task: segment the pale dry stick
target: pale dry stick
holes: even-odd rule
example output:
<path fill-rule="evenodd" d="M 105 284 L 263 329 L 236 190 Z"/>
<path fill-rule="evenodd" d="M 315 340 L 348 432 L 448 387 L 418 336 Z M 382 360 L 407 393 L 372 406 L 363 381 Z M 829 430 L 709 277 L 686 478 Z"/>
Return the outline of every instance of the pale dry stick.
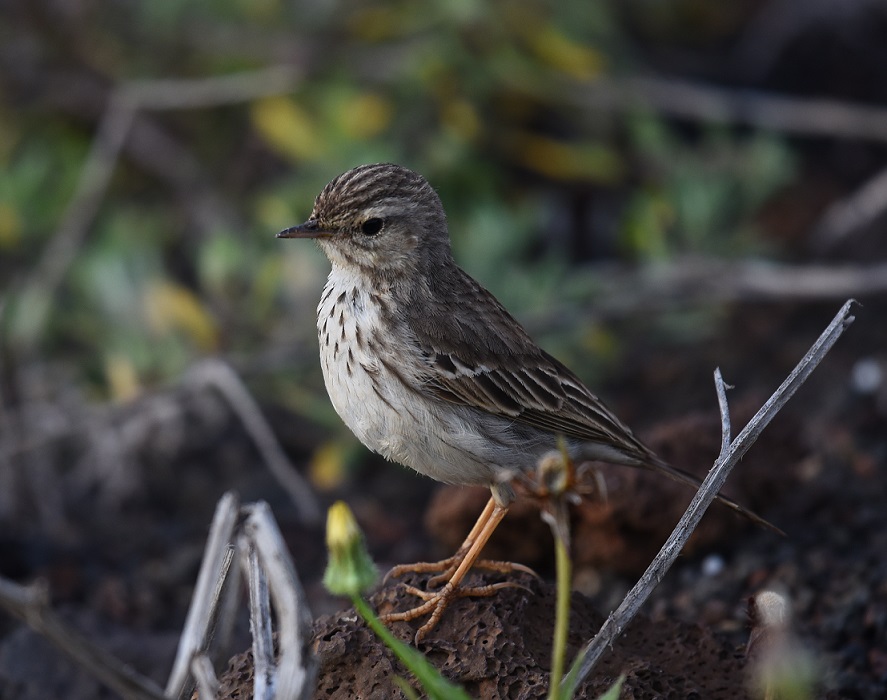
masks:
<path fill-rule="evenodd" d="M 207 645 L 210 658 L 216 665 L 226 662 L 230 657 L 230 650 L 240 609 L 242 604 L 243 579 L 238 575 L 240 562 L 234 563 L 234 559 L 237 555 L 237 545 L 233 542 L 227 544 L 226 559 L 223 569 L 223 578 L 219 583 L 221 590 L 217 604 L 218 609 L 213 611 L 214 621 Z M 231 561 L 227 560 L 230 555 Z"/>
<path fill-rule="evenodd" d="M 275 697 L 284 700 L 308 699 L 313 694 L 317 663 L 310 651 L 310 644 L 312 620 L 306 597 L 279 529 L 276 524 L 267 503 L 260 502 L 243 507 L 247 516 L 243 526 L 246 535 L 256 547 L 260 564 L 266 574 L 278 623 L 278 662 L 275 677 Z"/>
<path fill-rule="evenodd" d="M 71 265 L 103 199 L 123 146 L 130 132 L 135 117 L 140 110 L 194 109 L 240 103 L 291 91 L 300 79 L 300 72 L 295 66 L 279 65 L 259 70 L 224 76 L 190 80 L 144 80 L 122 85 L 111 95 L 77 182 L 74 193 L 64 212 L 58 229 L 43 251 L 39 261 L 22 286 L 21 297 L 28 300 L 29 326 L 33 329 L 40 328 L 56 291 Z"/>
<path fill-rule="evenodd" d="M 686 257 L 645 271 L 646 280 L 633 280 L 638 287 L 650 286 L 648 293 L 670 295 L 675 299 L 714 302 L 760 300 L 794 300 L 807 301 L 839 299 L 854 295 L 869 295 L 887 293 L 887 264 L 837 266 L 833 265 L 789 265 L 760 260 L 729 261 L 695 257 Z"/>
<path fill-rule="evenodd" d="M 791 373 L 734 440 L 721 453 L 674 530 L 653 561 L 616 610 L 610 614 L 598 633 L 582 650 L 574 667 L 578 670 L 574 678 L 572 672 L 563 679 L 571 692 L 586 678 L 608 646 L 612 645 L 635 615 L 676 559 L 706 510 L 720 490 L 729 473 L 755 441 L 766 426 L 807 378 L 854 319 L 850 312 L 855 300 L 848 300 L 825 330 Z M 716 370 L 715 377 L 723 425 L 729 426 L 729 416 L 720 372 Z"/>
<path fill-rule="evenodd" d="M 205 653 L 197 653 L 193 658 L 190 665 L 191 672 L 196 682 L 200 700 L 212 700 L 217 697 L 219 686 L 219 682 L 210 659 Z"/>
<path fill-rule="evenodd" d="M 119 89 L 123 95 L 140 109 L 165 110 L 192 109 L 214 107 L 245 102 L 291 91 L 302 77 L 302 71 L 294 65 L 278 64 L 255 70 L 221 76 L 189 79 L 156 79 L 136 80 L 123 84 Z"/>
<path fill-rule="evenodd" d="M 208 651 L 214 642 L 215 633 L 220 614 L 223 609 L 224 592 L 231 590 L 230 581 L 238 576 L 230 577 L 231 567 L 235 557 L 235 548 L 230 542 L 224 544 L 223 556 L 208 605 L 204 615 L 198 618 L 197 632 L 190 634 L 183 634 L 180 640 L 180 647 L 196 648 L 188 641 L 199 644 L 192 659 L 201 656 L 205 656 L 209 659 Z M 189 697 L 191 689 L 187 683 L 180 693 L 179 698 Z M 199 598 L 195 595 L 191 600 L 203 602 L 204 598 Z M 195 676 L 194 681 L 200 680 Z"/>
<path fill-rule="evenodd" d="M 189 689 L 190 663 L 195 654 L 205 650 L 217 607 L 219 597 L 233 554 L 230 546 L 239 513 L 238 497 L 232 492 L 226 492 L 218 502 L 211 526 L 193 596 L 165 692 L 168 698 L 183 698 Z"/>
<path fill-rule="evenodd" d="M 527 327 L 536 332 L 542 332 L 576 326 L 578 320 L 621 317 L 629 314 L 690 306 L 712 306 L 716 304 L 763 300 L 788 301 L 822 301 L 887 293 L 887 264 L 835 266 L 823 265 L 787 265 L 759 260 L 731 261 L 692 256 L 688 256 L 638 269 L 620 264 L 597 264 L 586 268 L 588 273 L 582 277 L 593 281 L 588 289 L 598 300 L 593 307 L 565 304 L 527 321 Z"/>
<path fill-rule="evenodd" d="M 51 441 L 74 435 L 88 439 L 91 444 L 73 472 L 76 478 L 100 483 L 103 497 L 118 501 L 122 494 L 109 491 L 115 483 L 132 491 L 135 486 L 132 469 L 126 469 L 128 457 L 158 430 L 175 434 L 182 430 L 184 409 L 180 389 L 176 386 L 169 390 L 153 392 L 125 406 L 109 405 L 99 410 L 89 407 L 67 410 L 57 402 L 45 402 L 46 414 L 53 417 L 51 428 L 47 430 L 33 415 L 43 406 L 36 401 L 27 401 L 28 414 L 23 410 L 0 413 L 0 464 L 11 457 L 24 456 Z M 286 455 L 255 401 L 235 370 L 221 359 L 207 359 L 195 365 L 181 384 L 190 397 L 200 398 L 194 387 L 215 393 L 241 422 L 273 475 L 295 503 L 301 522 L 307 525 L 316 524 L 322 519 L 320 506 L 309 483 L 304 479 Z M 45 522 L 61 532 L 65 531 L 65 509 L 55 491 L 46 491 L 38 501 Z M 24 480 L 35 475 L 36 469 L 0 471 L 0 486 L 18 471 Z M 14 491 L 0 489 L 0 513 L 7 500 L 10 507 L 15 506 Z M 45 480 L 35 482 L 38 486 L 47 484 Z"/>
<path fill-rule="evenodd" d="M 727 396 L 726 391 L 735 387 L 724 382 L 719 368 L 715 368 L 714 376 L 716 392 L 721 419 L 722 437 L 720 454 L 725 454 L 729 448 L 732 439 L 731 432 L 731 426 Z"/>
<path fill-rule="evenodd" d="M 887 168 L 880 171 L 850 195 L 831 204 L 814 228 L 808 244 L 813 248 L 821 252 L 829 251 L 852 234 L 859 231 L 887 213 Z"/>
<path fill-rule="evenodd" d="M 308 525 L 320 523 L 322 516 L 321 509 L 311 487 L 288 459 L 254 399 L 230 365 L 219 359 L 205 359 L 188 371 L 189 378 L 202 384 L 215 386 L 234 411 L 253 440 L 272 474 L 288 494 L 296 506 L 301 523 Z"/>
<path fill-rule="evenodd" d="M 682 80 L 657 77 L 628 76 L 621 78 L 596 81 L 584 86 L 573 86 L 568 90 L 546 87 L 546 94 L 554 101 L 565 101 L 589 109 L 622 112 L 644 108 L 669 116 L 699 121 L 742 125 L 789 134 L 887 142 L 887 108 L 828 99 L 802 98 L 758 91 L 731 89 Z"/>
<path fill-rule="evenodd" d="M 50 609 L 46 585 L 38 583 L 26 587 L 0 577 L 0 606 L 26 623 L 109 688 L 128 700 L 167 700 L 162 689 L 151 680 L 139 674 L 66 624 Z"/>
<path fill-rule="evenodd" d="M 129 700 L 166 700 L 185 697 L 190 692 L 189 673 L 198 682 L 201 698 L 213 698 L 218 685 L 209 658 L 206 654 L 215 620 L 219 613 L 235 550 L 231 543 L 239 514 L 247 515 L 238 543 L 244 552 L 250 579 L 251 623 L 254 637 L 255 697 L 260 700 L 308 698 L 313 692 L 316 664 L 308 649 L 312 620 L 307 601 L 282 537 L 266 503 L 259 503 L 239 508 L 236 496 L 229 491 L 219 500 L 210 530 L 200 571 L 166 691 L 135 672 L 60 621 L 50 608 L 46 588 L 40 584 L 24 587 L 0 577 L 0 605 L 30 625 L 113 690 Z M 279 663 L 275 673 L 271 620 L 265 571 L 267 571 L 281 629 Z"/>
<path fill-rule="evenodd" d="M 241 567 L 248 579 L 250 628 L 252 637 L 254 687 L 253 692 L 253 700 L 273 700 L 275 689 L 275 665 L 273 644 L 271 608 L 267 579 L 265 573 L 260 564 L 256 546 L 242 535 L 238 542 L 242 560 Z"/>
<path fill-rule="evenodd" d="M 73 261 L 79 249 L 107 188 L 121 149 L 131 127 L 136 108 L 126 97 L 117 94 L 112 96 L 104 113 L 77 182 L 75 190 L 61 218 L 61 222 L 54 236 L 45 247 L 37 264 L 23 287 L 23 296 L 44 300 L 45 308 L 36 305 L 32 312 L 44 316 L 57 288 Z M 38 318 L 30 323 L 37 324 L 41 323 Z"/>

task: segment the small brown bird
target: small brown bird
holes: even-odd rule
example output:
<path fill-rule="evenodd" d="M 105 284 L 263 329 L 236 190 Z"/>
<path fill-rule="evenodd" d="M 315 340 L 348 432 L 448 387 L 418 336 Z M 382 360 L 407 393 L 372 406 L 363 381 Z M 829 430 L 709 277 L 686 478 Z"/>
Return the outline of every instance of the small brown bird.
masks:
<path fill-rule="evenodd" d="M 308 221 L 278 233 L 279 238 L 315 238 L 333 265 L 316 312 L 322 370 L 328 394 L 339 415 L 364 445 L 387 458 L 445 483 L 489 486 L 493 496 L 456 556 L 439 564 L 450 580 L 437 592 L 416 591 L 426 602 L 410 611 L 388 616 L 388 620 L 407 620 L 426 614 L 432 615 L 416 639 L 433 627 L 515 497 L 510 482 L 517 473 L 534 471 L 540 457 L 555 448 L 560 435 L 574 460 L 598 460 L 653 470 L 697 488 L 699 480 L 659 459 L 564 365 L 540 348 L 492 295 L 458 266 L 452 257 L 445 213 L 437 193 L 422 176 L 395 164 L 361 165 L 333 179 L 317 197 Z M 720 501 L 758 523 L 769 524 L 722 495 Z M 435 570 L 432 566 L 416 565 L 416 570 Z"/>

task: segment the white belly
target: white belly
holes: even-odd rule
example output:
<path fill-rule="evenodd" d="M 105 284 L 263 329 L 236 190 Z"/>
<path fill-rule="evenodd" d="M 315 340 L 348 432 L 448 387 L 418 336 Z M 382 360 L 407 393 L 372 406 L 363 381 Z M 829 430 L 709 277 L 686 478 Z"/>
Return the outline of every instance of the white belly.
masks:
<path fill-rule="evenodd" d="M 347 280 L 334 269 L 330 274 L 318 307 L 317 326 L 322 370 L 327 391 L 338 414 L 362 443 L 370 449 L 390 459 L 438 480 L 450 483 L 491 485 L 502 468 L 492 459 L 491 446 L 458 411 L 442 409 L 405 386 L 401 377 L 418 387 L 417 368 L 402 357 L 413 349 L 379 332 L 381 312 L 368 292 L 356 290 L 352 280 Z M 389 349 L 381 362 L 378 351 L 380 344 Z"/>

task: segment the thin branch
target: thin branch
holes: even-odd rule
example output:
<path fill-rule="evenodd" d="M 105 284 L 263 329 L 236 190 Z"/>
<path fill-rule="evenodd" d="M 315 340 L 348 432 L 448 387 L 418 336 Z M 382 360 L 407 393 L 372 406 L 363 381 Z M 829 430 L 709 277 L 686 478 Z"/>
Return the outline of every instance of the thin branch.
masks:
<path fill-rule="evenodd" d="M 730 472 L 768 424 L 824 357 L 843 332 L 855 319 L 849 314 L 854 301 L 848 300 L 830 324 L 783 383 L 739 434 L 720 455 L 673 532 L 648 568 L 620 605 L 607 619 L 599 632 L 580 653 L 575 664 L 579 672 L 568 674 L 564 681 L 571 680 L 573 690 L 587 677 L 607 647 L 611 645 L 633 618 L 680 553 L 705 511 L 716 496 Z M 729 426 L 726 403 L 721 405 L 722 425 Z M 715 379 L 719 395 L 724 391 L 722 379 L 717 371 Z"/>
<path fill-rule="evenodd" d="M 686 257 L 663 266 L 651 268 L 649 277 L 652 284 L 688 298 L 702 299 L 705 295 L 718 301 L 751 300 L 830 300 L 854 294 L 865 295 L 884 293 L 887 289 L 887 264 L 859 265 L 790 265 L 752 259 L 736 262 L 690 257 Z"/>
<path fill-rule="evenodd" d="M 241 576 L 236 574 L 240 562 L 234 563 L 238 548 L 233 542 L 228 542 L 222 568 L 221 587 L 215 612 L 208 645 L 214 647 L 214 651 L 210 648 L 210 657 L 215 664 L 226 662 L 230 657 L 230 650 L 241 604 L 243 583 Z M 230 575 L 233 565 L 235 575 Z"/>
<path fill-rule="evenodd" d="M 242 567 L 248 578 L 250 621 L 254 666 L 253 671 L 254 681 L 253 700 L 273 700 L 275 688 L 275 665 L 273 643 L 271 607 L 267 579 L 260 563 L 255 545 L 242 536 L 241 545 L 244 561 Z"/>
<path fill-rule="evenodd" d="M 322 517 L 321 508 L 311 487 L 286 456 L 257 404 L 235 371 L 226 363 L 217 359 L 208 359 L 202 361 L 189 372 L 191 379 L 216 387 L 236 414 L 255 443 L 265 463 L 271 472 L 296 505 L 301 522 L 308 525 L 320 522 Z"/>
<path fill-rule="evenodd" d="M 792 265 L 752 259 L 733 261 L 694 256 L 683 256 L 672 261 L 642 266 L 630 266 L 622 264 L 597 264 L 586 268 L 588 274 L 577 275 L 577 280 L 587 280 L 587 286 L 576 289 L 575 296 L 586 299 L 592 295 L 597 299 L 593 308 L 578 302 L 566 303 L 542 316 L 527 319 L 527 324 L 533 331 L 540 332 L 560 328 L 567 324 L 574 328 L 578 320 L 618 317 L 630 314 L 691 306 L 709 306 L 717 304 L 753 301 L 821 301 L 840 300 L 887 293 L 887 264 L 857 265 Z"/>
<path fill-rule="evenodd" d="M 253 71 L 195 79 L 155 79 L 131 81 L 118 88 L 121 95 L 140 109 L 161 110 L 172 110 L 214 107 L 245 102 L 291 91 L 301 78 L 302 71 L 295 66 L 283 64 L 271 66 Z"/>
<path fill-rule="evenodd" d="M 266 574 L 278 622 L 279 651 L 275 687 L 276 697 L 290 699 L 309 698 L 313 692 L 313 683 L 316 670 L 316 661 L 310 653 L 311 619 L 306 597 L 280 532 L 266 503 L 261 502 L 244 507 L 247 517 L 244 523 L 244 531 L 256 548 L 260 563 Z"/>
<path fill-rule="evenodd" d="M 191 661 L 195 654 L 205 650 L 221 587 L 231 561 L 230 547 L 239 511 L 238 497 L 232 492 L 227 492 L 218 502 L 211 526 L 191 605 L 188 612 L 171 673 L 166 688 L 166 695 L 171 698 L 183 697 L 187 689 Z"/>
<path fill-rule="evenodd" d="M 883 169 L 848 196 L 830 205 L 814 228 L 809 241 L 810 246 L 821 252 L 832 250 L 837 244 L 856 232 L 873 223 L 887 212 L 887 169 Z"/>
<path fill-rule="evenodd" d="M 624 112 L 639 108 L 648 108 L 665 115 L 698 121 L 746 125 L 761 129 L 805 136 L 824 136 L 856 140 L 887 141 L 887 108 L 828 99 L 802 98 L 751 90 L 723 88 L 689 81 L 656 77 L 627 77 L 596 81 L 586 86 L 572 86 L 568 91 L 559 86 L 545 88 L 554 101 L 565 100 L 589 109 Z"/>
<path fill-rule="evenodd" d="M 216 698 L 219 688 L 219 682 L 215 674 L 212 663 L 208 656 L 204 653 L 194 655 L 190 665 L 191 673 L 195 679 L 199 693 L 199 697 L 202 699 L 212 700 Z"/>
<path fill-rule="evenodd" d="M 300 72 L 293 66 L 281 65 L 239 74 L 192 80 L 147 80 L 121 84 L 110 97 L 73 194 L 62 216 L 59 228 L 44 249 L 38 262 L 24 282 L 20 293 L 27 301 L 30 329 L 41 329 L 56 292 L 77 254 L 101 204 L 123 147 L 130 134 L 136 116 L 142 110 L 194 109 L 246 102 L 263 97 L 291 91 L 300 79 Z"/>
<path fill-rule="evenodd" d="M 100 123 L 85 163 L 81 171 L 73 194 L 61 218 L 61 222 L 55 234 L 45 247 L 37 264 L 23 283 L 17 305 L 24 305 L 29 315 L 28 326 L 31 330 L 30 337 L 36 337 L 49 311 L 57 289 L 74 260 L 103 199 L 124 142 L 129 132 L 135 113 L 133 106 L 126 100 L 116 99 L 112 97 Z"/>
<path fill-rule="evenodd" d="M 239 549 L 250 584 L 250 622 L 254 640 L 255 697 L 259 700 L 282 698 L 289 700 L 307 699 L 313 694 L 317 663 L 310 651 L 311 616 L 306 597 L 281 534 L 266 502 L 239 507 L 237 497 L 229 491 L 220 499 L 212 523 L 194 593 L 165 692 L 66 626 L 49 608 L 45 585 L 23 587 L 0 577 L 0 605 L 44 635 L 102 682 L 128 700 L 167 700 L 184 697 L 192 690 L 188 680 L 192 675 L 199 686 L 201 697 L 214 698 L 218 684 L 210 659 L 205 653 L 211 642 L 211 633 L 227 584 L 235 549 Z M 279 653 L 275 669 L 269 590 L 273 601 L 279 628 Z M 237 536 L 238 548 L 231 545 L 241 515 L 245 516 Z"/>
<path fill-rule="evenodd" d="M 25 587 L 0 577 L 0 606 L 29 625 L 77 663 L 86 669 L 97 679 L 115 692 L 129 700 L 166 700 L 162 689 L 149 679 L 139 674 L 66 624 L 49 607 L 47 588 L 39 583 Z"/>
<path fill-rule="evenodd" d="M 714 377 L 719 409 L 722 425 L 722 433 L 721 454 L 724 454 L 729 448 L 731 441 L 731 426 L 728 403 L 726 393 L 726 389 L 731 389 L 734 387 L 724 384 L 720 368 L 716 368 L 714 372 Z"/>

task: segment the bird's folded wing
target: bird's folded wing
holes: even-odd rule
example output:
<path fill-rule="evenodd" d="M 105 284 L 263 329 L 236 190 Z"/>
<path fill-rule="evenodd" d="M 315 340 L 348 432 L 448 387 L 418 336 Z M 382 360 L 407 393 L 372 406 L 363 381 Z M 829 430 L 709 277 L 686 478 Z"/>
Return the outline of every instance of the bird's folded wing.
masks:
<path fill-rule="evenodd" d="M 650 453 L 621 421 L 564 365 L 537 346 L 523 328 L 491 294 L 459 268 L 454 268 L 455 280 L 435 279 L 442 288 L 437 295 L 448 299 L 447 312 L 429 316 L 420 310 L 429 308 L 430 301 L 403 305 L 404 319 L 425 363 L 424 390 L 431 391 L 438 398 L 509 418 L 566 437 L 609 445 L 632 458 L 646 459 Z"/>
<path fill-rule="evenodd" d="M 570 372 L 553 358 L 544 353 L 531 357 L 509 356 L 510 367 L 469 366 L 453 353 L 429 353 L 430 371 L 425 386 L 439 398 L 512 419 L 566 437 L 612 445 L 627 453 L 647 454 L 647 450 L 636 440 L 630 431 Z"/>

